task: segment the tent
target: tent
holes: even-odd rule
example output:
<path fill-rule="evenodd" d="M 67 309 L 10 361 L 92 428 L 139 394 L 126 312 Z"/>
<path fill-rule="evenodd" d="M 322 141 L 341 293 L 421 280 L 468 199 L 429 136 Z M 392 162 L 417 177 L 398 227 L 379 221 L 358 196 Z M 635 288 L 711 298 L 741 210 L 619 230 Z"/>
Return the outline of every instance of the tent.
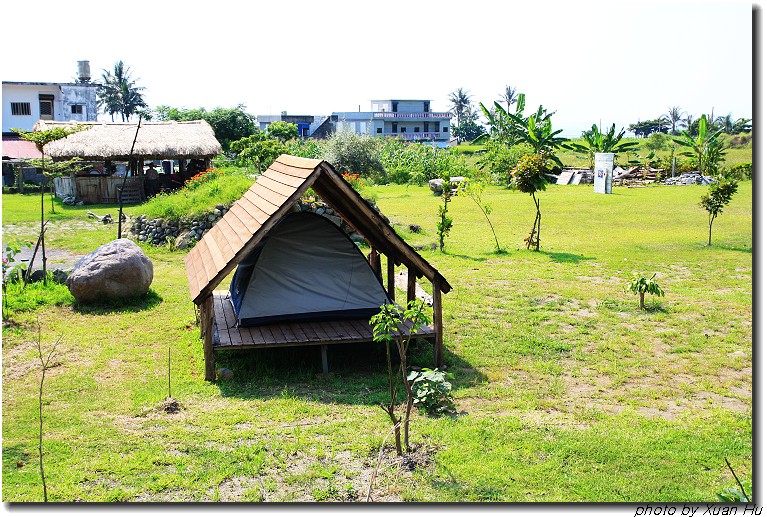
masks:
<path fill-rule="evenodd" d="M 326 218 L 309 212 L 299 212 L 284 216 L 265 239 L 239 264 L 230 285 L 231 301 L 239 326 L 248 326 L 287 320 L 302 320 L 368 318 L 379 311 L 381 305 L 392 302 L 367 260 L 357 247 L 338 226 Z"/>

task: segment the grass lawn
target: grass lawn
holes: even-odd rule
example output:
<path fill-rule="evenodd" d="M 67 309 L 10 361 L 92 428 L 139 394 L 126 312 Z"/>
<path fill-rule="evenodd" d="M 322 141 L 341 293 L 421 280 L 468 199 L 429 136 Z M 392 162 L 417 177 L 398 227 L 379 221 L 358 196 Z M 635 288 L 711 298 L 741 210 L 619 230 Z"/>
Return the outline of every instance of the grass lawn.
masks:
<path fill-rule="evenodd" d="M 707 248 L 707 214 L 696 205 L 706 187 L 615 188 L 613 195 L 596 195 L 591 186 L 551 186 L 541 196 L 542 248 L 539 254 L 525 249 L 523 241 L 534 219 L 534 205 L 529 195 L 493 187 L 483 194 L 506 253 L 497 254 L 486 220 L 470 199 L 457 197 L 448 206 L 454 222 L 445 253 L 433 250 L 438 202 L 427 187 L 399 186 L 369 188 L 400 234 L 414 246 L 427 246 L 422 253 L 454 287 L 444 298 L 445 358 L 454 377 L 457 416 L 436 418 L 416 415 L 410 429 L 421 462 L 411 472 L 385 460 L 372 492 L 375 501 L 715 501 L 717 492 L 736 485 L 724 462 L 726 456 L 742 480 L 752 478 L 752 183 L 745 182 L 714 224 L 713 246 Z M 389 431 L 388 417 L 378 406 L 388 395 L 383 351 L 378 344 L 329 349 L 330 375 L 322 375 L 318 348 L 218 353 L 218 365 L 234 370 L 232 381 L 204 382 L 202 346 L 186 282 L 182 252 L 144 246 L 156 269 L 149 297 L 133 305 L 75 306 L 65 289 L 43 308 L 29 308 L 16 293 L 3 335 L 3 478 L 2 495 L 5 502 L 42 501 L 37 449 L 39 369 L 35 343 L 39 320 L 45 349 L 61 337 L 55 367 L 46 374 L 44 456 L 49 498 L 57 501 L 364 501 L 381 443 Z M 116 237 L 116 227 L 88 223 L 86 210 L 116 215 L 115 207 L 57 207 L 48 245 L 82 254 Z M 3 240 L 34 237 L 40 197 L 3 194 Z M 647 299 L 650 311 L 639 311 L 637 298 L 622 289 L 632 272 L 653 273 L 667 296 Z M 164 413 L 161 403 L 168 394 L 169 349 L 172 396 L 183 405 L 179 413 Z M 432 358 L 428 345 L 418 345 L 410 363 L 429 366 Z M 126 209 L 133 216 L 143 212 L 136 206 Z M 410 224 L 421 225 L 421 233 L 410 232 Z"/>

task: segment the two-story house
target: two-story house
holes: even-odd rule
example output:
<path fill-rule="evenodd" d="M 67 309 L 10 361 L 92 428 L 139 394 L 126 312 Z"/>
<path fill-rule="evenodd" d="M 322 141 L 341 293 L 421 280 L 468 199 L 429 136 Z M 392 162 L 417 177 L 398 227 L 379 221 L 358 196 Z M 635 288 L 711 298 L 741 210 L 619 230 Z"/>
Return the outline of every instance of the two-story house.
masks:
<path fill-rule="evenodd" d="M 24 168 L 23 177 L 25 181 L 38 182 L 43 178 L 32 169 L 24 166 L 25 159 L 41 157 L 33 143 L 21 140 L 13 130 L 18 129 L 30 131 L 39 120 L 88 122 L 97 120 L 98 112 L 97 90 L 99 85 L 91 82 L 89 61 L 79 61 L 77 82 L 67 83 L 2 81 L 2 135 L 3 185 L 11 185 L 14 180 L 13 166 L 17 165 Z"/>
<path fill-rule="evenodd" d="M 11 136 L 13 128 L 30 131 L 38 120 L 69 121 L 96 121 L 98 113 L 97 94 L 98 84 L 90 82 L 90 69 L 87 61 L 80 61 L 78 65 L 78 82 L 66 83 L 2 81 L 2 136 Z"/>
<path fill-rule="evenodd" d="M 451 112 L 433 112 L 429 100 L 375 100 L 371 101 L 371 112 L 334 112 L 332 116 L 337 117 L 336 130 L 351 130 L 358 134 L 368 134 L 372 136 L 388 136 L 397 137 L 410 141 L 433 142 L 444 145 L 450 140 L 450 126 Z"/>

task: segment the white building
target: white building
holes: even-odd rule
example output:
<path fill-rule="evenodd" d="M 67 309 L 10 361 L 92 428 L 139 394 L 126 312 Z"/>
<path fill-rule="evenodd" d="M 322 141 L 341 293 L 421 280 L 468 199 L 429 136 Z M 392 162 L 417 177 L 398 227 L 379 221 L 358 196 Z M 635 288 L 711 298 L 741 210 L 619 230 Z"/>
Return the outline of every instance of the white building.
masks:
<path fill-rule="evenodd" d="M 90 82 L 90 73 L 88 61 L 78 62 L 80 82 L 72 83 L 32 82 L 2 81 L 2 129 L 3 135 L 9 136 L 14 128 L 30 131 L 38 120 L 71 121 L 96 121 L 98 113 L 97 94 L 98 85 Z"/>
<path fill-rule="evenodd" d="M 333 118 L 337 119 L 336 126 L 337 131 L 349 130 L 359 134 L 368 134 L 372 136 L 390 136 L 397 137 L 410 141 L 434 142 L 445 145 L 450 139 L 450 126 L 451 112 L 432 112 L 429 100 L 375 100 L 371 101 L 371 112 L 333 112 Z"/>

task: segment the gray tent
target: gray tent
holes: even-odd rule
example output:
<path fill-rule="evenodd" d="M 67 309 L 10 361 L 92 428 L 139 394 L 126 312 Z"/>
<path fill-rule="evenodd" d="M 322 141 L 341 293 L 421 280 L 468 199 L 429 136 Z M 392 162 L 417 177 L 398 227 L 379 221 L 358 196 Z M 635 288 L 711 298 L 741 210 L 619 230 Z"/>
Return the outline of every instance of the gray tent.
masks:
<path fill-rule="evenodd" d="M 278 321 L 351 318 L 368 318 L 379 311 L 381 305 L 391 302 L 380 281 L 359 249 L 338 227 L 326 218 L 307 212 L 289 214 L 282 218 L 263 241 L 239 265 L 230 285 L 231 300 L 239 327 Z"/>

